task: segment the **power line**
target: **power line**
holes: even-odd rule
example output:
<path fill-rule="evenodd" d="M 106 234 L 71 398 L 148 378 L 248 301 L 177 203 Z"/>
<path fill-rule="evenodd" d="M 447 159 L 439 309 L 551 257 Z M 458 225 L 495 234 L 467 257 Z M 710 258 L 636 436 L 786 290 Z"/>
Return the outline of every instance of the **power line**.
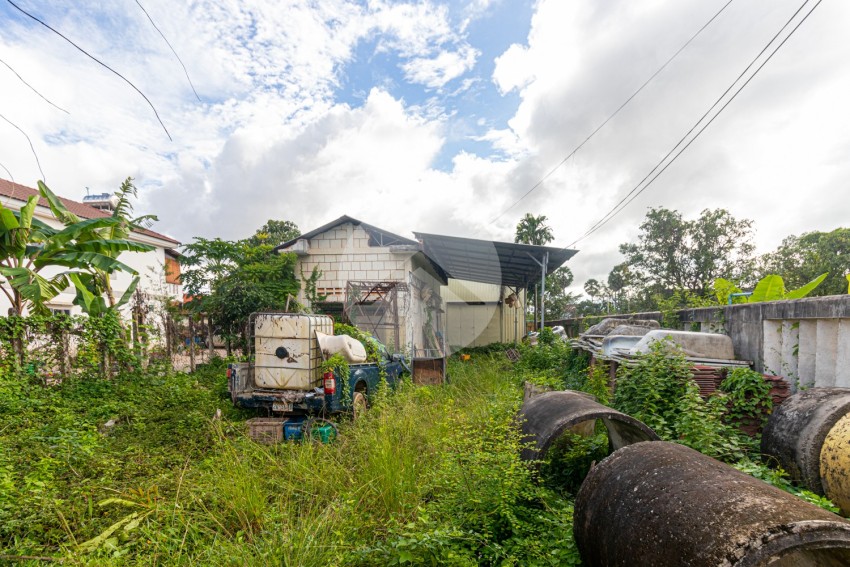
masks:
<path fill-rule="evenodd" d="M 805 0 L 802 4 L 782 27 L 713 104 L 678 142 L 653 168 L 643 179 L 598 221 L 580 237 L 567 246 L 568 248 L 591 235 L 609 222 L 630 203 L 647 189 L 702 133 L 723 111 L 752 80 L 820 4 L 822 0 L 818 1 L 803 17 L 772 51 L 768 56 L 720 108 L 668 162 L 656 173 L 659 168 L 705 119 L 712 111 L 745 75 L 748 71 L 793 21 L 810 0 Z"/>
<path fill-rule="evenodd" d="M 7 63 L 4 60 L 0 59 L 0 63 L 6 66 L 12 73 L 16 75 L 21 82 L 32 90 L 36 94 L 49 104 L 59 110 L 67 114 L 71 114 L 68 111 L 58 106 L 52 102 L 43 95 L 36 89 L 25 80 L 21 76 L 18 72 Z"/>
<path fill-rule="evenodd" d="M 201 102 L 201 99 L 196 90 L 190 78 L 186 67 L 177 53 L 166 37 L 156 24 L 150 15 L 138 0 L 135 1 L 139 7 L 144 13 L 154 28 L 160 35 L 171 50 L 183 69 L 188 82 L 194 93 L 198 101 Z"/>
<path fill-rule="evenodd" d="M 42 169 L 40 163 L 39 159 L 32 142 L 30 138 L 24 130 L 4 116 L 5 115 L 0 114 L 0 119 L 2 119 L 16 129 L 25 137 L 28 142 L 35 159 L 38 168 L 41 175 L 42 180 L 46 182 L 46 178 Z"/>
<path fill-rule="evenodd" d="M 123 75 L 108 65 L 92 55 L 70 39 L 40 19 L 21 8 L 11 0 L 6 1 L 23 14 L 37 22 L 62 38 L 82 53 L 123 80 L 144 98 L 153 111 L 158 121 L 168 137 L 170 141 L 174 141 L 171 136 L 160 117 L 155 107 L 145 94 L 128 79 Z"/>
<path fill-rule="evenodd" d="M 15 183 L 15 180 L 12 174 L 9 169 L 5 167 L 6 166 L 1 163 L 0 164 L 0 168 L 2 168 L 9 176 L 10 180 L 14 183 Z"/>
<path fill-rule="evenodd" d="M 488 223 L 492 224 L 518 204 L 539 187 L 553 174 L 588 142 L 600 130 L 610 121 L 616 116 L 659 74 L 715 20 L 734 0 L 729 0 L 693 35 L 631 95 L 610 115 L 598 126 L 577 146 L 553 168 L 519 198 Z"/>

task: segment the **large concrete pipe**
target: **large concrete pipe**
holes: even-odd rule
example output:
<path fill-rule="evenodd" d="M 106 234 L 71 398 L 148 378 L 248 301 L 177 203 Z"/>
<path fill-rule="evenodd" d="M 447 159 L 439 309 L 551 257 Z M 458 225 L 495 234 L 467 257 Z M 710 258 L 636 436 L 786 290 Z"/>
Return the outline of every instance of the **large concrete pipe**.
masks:
<path fill-rule="evenodd" d="M 773 567 L 850 566 L 850 522 L 682 445 L 665 442 L 631 444 L 614 453 L 590 470 L 576 498 L 574 518 L 574 537 L 585 564 L 589 566 L 670 567 L 676 566 L 725 567 L 747 567 L 769 565 Z"/>
<path fill-rule="evenodd" d="M 850 513 L 850 420 L 850 388 L 811 388 L 791 396 L 771 415 L 762 435 L 761 450 L 763 454 L 775 458 L 778 465 L 787 471 L 792 479 L 803 484 L 808 489 L 820 495 L 825 495 L 838 505 L 845 514 Z"/>
<path fill-rule="evenodd" d="M 526 400 L 520 411 L 521 427 L 525 438 L 534 442 L 532 447 L 525 447 L 522 452 L 522 458 L 526 460 L 536 460 L 544 457 L 552 443 L 568 430 L 578 433 L 592 433 L 596 420 L 601 419 L 607 430 L 611 448 L 615 450 L 635 442 L 659 440 L 659 438 L 650 428 L 636 419 L 596 402 L 593 397 L 585 393 L 567 390 L 542 393 Z"/>

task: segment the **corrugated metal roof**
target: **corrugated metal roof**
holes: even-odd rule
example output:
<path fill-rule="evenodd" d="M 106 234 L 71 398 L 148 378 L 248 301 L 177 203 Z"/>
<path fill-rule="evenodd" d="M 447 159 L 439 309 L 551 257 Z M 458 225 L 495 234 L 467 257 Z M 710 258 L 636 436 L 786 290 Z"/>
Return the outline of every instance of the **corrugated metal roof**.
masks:
<path fill-rule="evenodd" d="M 25 203 L 29 197 L 35 195 L 39 196 L 38 205 L 46 208 L 49 207 L 47 200 L 40 196 L 38 190 L 9 181 L 4 179 L 0 179 L 0 195 L 18 200 Z M 100 210 L 80 202 L 57 196 L 64 206 L 73 214 L 85 219 L 101 218 L 111 216 L 107 212 Z M 163 240 L 179 246 L 181 242 L 159 233 L 146 229 L 140 229 L 135 232 Z"/>
<path fill-rule="evenodd" d="M 544 255 L 548 253 L 546 273 L 551 273 L 561 266 L 578 251 L 570 249 L 482 240 L 414 232 L 421 245 L 423 252 L 444 270 L 450 278 L 487 283 L 525 287 L 528 283 L 540 279 L 541 267 L 538 263 L 543 261 Z"/>

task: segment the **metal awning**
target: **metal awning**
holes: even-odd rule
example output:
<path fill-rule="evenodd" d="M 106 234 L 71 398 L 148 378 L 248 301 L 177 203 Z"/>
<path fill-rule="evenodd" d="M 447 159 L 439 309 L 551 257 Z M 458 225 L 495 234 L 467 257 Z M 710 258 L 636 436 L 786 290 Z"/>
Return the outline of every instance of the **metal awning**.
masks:
<path fill-rule="evenodd" d="M 531 282 L 541 279 L 542 264 L 546 260 L 546 274 L 551 273 L 561 266 L 577 252 L 577 250 L 561 248 L 491 241 L 414 232 L 425 254 L 445 271 L 450 278 L 508 286 L 525 287 Z"/>

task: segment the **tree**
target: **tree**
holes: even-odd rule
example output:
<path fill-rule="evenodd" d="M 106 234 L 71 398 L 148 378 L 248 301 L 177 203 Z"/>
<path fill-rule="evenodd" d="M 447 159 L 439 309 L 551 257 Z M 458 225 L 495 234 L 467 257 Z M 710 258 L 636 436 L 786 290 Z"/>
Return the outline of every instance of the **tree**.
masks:
<path fill-rule="evenodd" d="M 268 245 L 274 247 L 278 246 L 283 243 L 298 237 L 301 233 L 296 224 L 291 221 L 285 220 L 276 220 L 270 219 L 261 227 L 246 242 L 251 246 Z"/>
<path fill-rule="evenodd" d="M 546 277 L 545 314 L 546 320 L 554 320 L 566 318 L 572 316 L 573 307 L 577 299 L 576 295 L 565 291 L 573 282 L 573 275 L 569 267 L 564 266 L 556 270 Z"/>
<path fill-rule="evenodd" d="M 544 215 L 535 216 L 529 213 L 525 215 L 516 226 L 515 242 L 534 245 L 545 245 L 554 240 L 554 237 L 551 228 L 544 223 L 548 218 Z"/>
<path fill-rule="evenodd" d="M 631 271 L 627 263 L 621 263 L 613 267 L 607 278 L 607 284 L 610 291 L 615 311 L 622 312 L 626 312 L 630 310 L 630 288 L 636 283 L 634 275 Z"/>
<path fill-rule="evenodd" d="M 26 307 L 35 312 L 46 312 L 46 303 L 68 287 L 70 281 L 88 277 L 97 270 L 109 273 L 120 270 L 136 275 L 136 271 L 116 259 L 121 251 L 151 251 L 151 246 L 130 241 L 117 235 L 105 238 L 103 232 L 115 227 L 121 220 L 111 217 L 82 220 L 68 211 L 61 202 L 43 182 L 38 181 L 39 193 L 47 202 L 55 218 L 66 226 L 62 229 L 55 228 L 33 217 L 39 197 L 33 195 L 18 212 L 0 206 L 0 275 L 5 277 L 10 289 L 2 288 L 12 304 L 12 310 L 20 316 Z M 64 267 L 70 270 L 48 278 L 40 273 L 47 267 Z"/>
<path fill-rule="evenodd" d="M 296 261 L 294 254 L 277 254 L 271 244 L 254 244 L 268 239 L 258 236 L 268 224 L 256 232 L 255 237 L 240 241 L 231 241 L 196 237 L 191 243 L 184 246 L 181 277 L 186 293 L 193 298 L 186 306 L 196 314 L 204 313 L 212 321 L 217 332 L 230 343 L 237 341 L 246 346 L 245 325 L 251 312 L 285 309 L 287 303 L 295 309 L 294 299 L 300 287 L 294 269 Z M 281 224 L 275 226 L 295 225 L 287 221 L 269 221 Z"/>
<path fill-rule="evenodd" d="M 619 250 L 626 256 L 625 265 L 658 294 L 668 295 L 675 291 L 684 291 L 704 298 L 710 294 L 712 282 L 718 277 L 728 277 L 745 283 L 752 280 L 754 264 L 752 237 L 752 220 L 738 220 L 724 209 L 704 210 L 696 220 L 686 220 L 676 211 L 660 208 L 652 208 L 641 225 L 637 243 L 623 243 Z"/>
<path fill-rule="evenodd" d="M 115 261 L 123 251 L 152 251 L 154 246 L 142 245 L 131 247 L 115 245 L 120 242 L 128 243 L 131 232 L 149 227 L 157 218 L 154 214 L 132 218 L 133 206 L 131 198 L 137 198 L 137 189 L 132 182 L 132 177 L 127 177 L 116 193 L 117 203 L 111 216 L 112 222 L 106 226 L 94 229 L 82 241 L 99 241 L 101 245 L 101 253 Z M 131 299 L 138 285 L 140 276 L 133 271 L 133 278 L 121 298 L 116 302 L 112 285 L 112 275 L 120 268 L 113 266 L 100 267 L 92 264 L 86 272 L 69 276 L 76 290 L 75 304 L 79 305 L 87 315 L 99 315 L 108 310 L 117 310 Z M 67 220 L 73 222 L 76 217 L 70 213 L 65 213 Z"/>
<path fill-rule="evenodd" d="M 792 288 L 802 286 L 822 273 L 828 273 L 827 279 L 811 294 L 816 296 L 844 294 L 848 290 L 846 274 L 850 273 L 850 228 L 838 228 L 829 232 L 811 232 L 785 238 L 776 251 L 765 255 L 761 258 L 762 274 L 773 273 L 782 275 L 787 285 Z"/>
<path fill-rule="evenodd" d="M 293 307 L 292 299 L 297 295 L 300 286 L 295 274 L 296 255 L 290 253 L 280 254 L 273 252 L 273 247 L 266 245 L 254 247 L 245 244 L 241 251 L 242 255 L 233 269 L 213 286 L 209 295 L 201 304 L 213 318 L 221 335 L 230 340 L 248 340 L 244 335 L 245 325 L 251 313 L 270 310 L 283 310 L 288 302 Z"/>
<path fill-rule="evenodd" d="M 552 241 L 554 238 L 551 228 L 544 223 L 548 218 L 544 215 L 535 216 L 527 212 L 516 226 L 515 243 L 519 243 L 535 245 L 545 245 Z M 528 307 L 534 310 L 535 327 L 536 326 L 540 310 L 538 306 L 540 297 L 538 284 L 533 284 L 532 289 L 533 298 L 531 303 Z"/>
<path fill-rule="evenodd" d="M 591 278 L 585 282 L 583 287 L 586 294 L 593 300 L 601 295 L 602 290 L 602 286 L 598 280 Z"/>

